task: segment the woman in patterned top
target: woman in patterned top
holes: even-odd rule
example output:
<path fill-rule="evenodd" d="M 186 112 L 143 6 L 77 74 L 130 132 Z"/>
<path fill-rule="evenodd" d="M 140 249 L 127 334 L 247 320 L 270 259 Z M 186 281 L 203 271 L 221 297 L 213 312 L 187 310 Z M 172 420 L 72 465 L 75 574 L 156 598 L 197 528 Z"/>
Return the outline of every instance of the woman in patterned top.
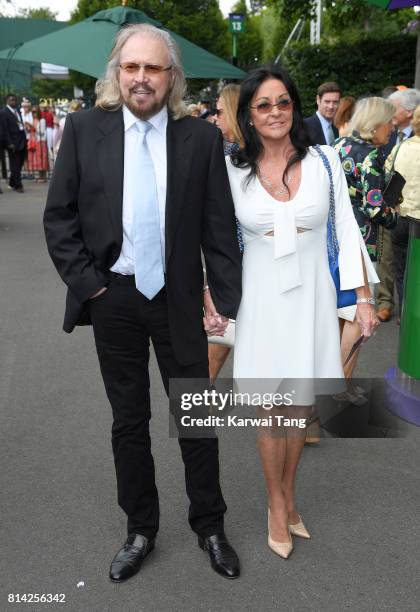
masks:
<path fill-rule="evenodd" d="M 377 262 L 377 239 L 379 224 L 389 228 L 394 227 L 397 221 L 397 212 L 388 206 L 382 194 L 386 183 L 385 160 L 379 147 L 388 143 L 393 127 L 391 120 L 395 111 L 391 103 L 379 97 L 370 97 L 359 101 L 356 105 L 355 111 L 345 132 L 351 136 L 344 136 L 342 131 L 334 146 L 340 157 L 346 178 L 353 210 L 372 262 Z M 355 317 L 356 306 L 350 306 L 338 310 L 340 325 L 342 358 L 344 363 L 354 343 L 360 335 L 360 329 Z M 365 404 L 364 391 L 360 386 L 349 385 L 348 391 L 336 398 L 356 404 Z M 359 348 L 344 369 L 346 378 L 351 379 L 359 354 Z"/>
<path fill-rule="evenodd" d="M 392 118 L 395 112 L 393 105 L 389 102 L 379 97 L 364 98 L 358 102 L 350 124 L 351 135 L 337 140 L 334 146 L 340 157 L 347 181 L 350 196 L 355 216 L 359 226 L 371 260 L 376 263 L 378 257 L 377 248 L 377 238 L 379 224 L 391 229 L 396 225 L 397 217 L 395 210 L 389 207 L 383 197 L 383 192 L 386 182 L 384 165 L 385 159 L 379 147 L 387 144 L 393 129 Z"/>

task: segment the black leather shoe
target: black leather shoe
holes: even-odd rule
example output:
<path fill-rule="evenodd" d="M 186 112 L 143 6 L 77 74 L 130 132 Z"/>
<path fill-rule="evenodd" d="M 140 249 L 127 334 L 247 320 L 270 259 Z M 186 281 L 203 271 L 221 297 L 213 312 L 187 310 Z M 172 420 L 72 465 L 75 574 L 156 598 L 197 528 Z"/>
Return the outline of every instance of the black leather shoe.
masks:
<path fill-rule="evenodd" d="M 20 187 L 15 188 L 15 191 L 19 193 L 24 193 L 24 189 L 22 186 Z"/>
<path fill-rule="evenodd" d="M 115 556 L 111 563 L 109 576 L 112 582 L 122 582 L 133 576 L 139 571 L 143 561 L 148 554 L 154 549 L 155 539 L 149 539 L 142 535 L 133 533 L 129 535 L 124 545 Z"/>
<path fill-rule="evenodd" d="M 240 568 L 239 559 L 235 551 L 228 541 L 224 533 L 220 533 L 204 538 L 198 536 L 198 543 L 201 548 L 209 553 L 212 568 L 223 577 L 230 579 L 238 578 L 240 574 Z"/>

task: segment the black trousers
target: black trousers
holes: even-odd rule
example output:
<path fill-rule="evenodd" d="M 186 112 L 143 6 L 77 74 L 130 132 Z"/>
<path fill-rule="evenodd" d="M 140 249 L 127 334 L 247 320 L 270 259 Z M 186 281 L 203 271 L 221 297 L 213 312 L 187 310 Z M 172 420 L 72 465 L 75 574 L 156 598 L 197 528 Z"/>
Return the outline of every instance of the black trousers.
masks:
<path fill-rule="evenodd" d="M 403 302 L 404 288 L 404 281 L 408 248 L 409 236 L 409 222 L 407 218 L 400 216 L 396 227 L 391 232 L 391 236 L 394 260 L 395 279 L 399 301 L 399 312 L 401 316 L 401 311 Z"/>
<path fill-rule="evenodd" d="M 0 146 L 0 158 L 1 174 L 0 176 L 5 180 L 7 180 L 7 169 L 6 164 L 5 149 Z"/>
<path fill-rule="evenodd" d="M 21 171 L 25 160 L 26 154 L 26 148 L 21 150 L 12 152 L 10 150 L 8 151 L 9 157 L 10 172 L 9 183 L 10 187 L 14 189 L 22 187 Z"/>
<path fill-rule="evenodd" d="M 159 504 L 149 430 L 151 411 L 149 389 L 149 341 L 152 340 L 165 390 L 168 395 L 169 378 L 208 378 L 208 363 L 207 356 L 199 362 L 190 366 L 182 366 L 175 361 L 169 333 L 165 288 L 150 302 L 136 289 L 133 276 L 112 275 L 107 291 L 89 302 L 96 346 L 105 387 L 113 412 L 112 442 L 117 479 L 118 503 L 128 517 L 128 533 L 136 532 L 148 537 L 155 537 L 159 526 Z M 223 531 L 223 519 L 226 508 L 219 482 L 218 439 L 214 438 L 178 438 L 185 467 L 186 490 L 190 500 L 189 521 L 193 530 L 203 537 Z"/>

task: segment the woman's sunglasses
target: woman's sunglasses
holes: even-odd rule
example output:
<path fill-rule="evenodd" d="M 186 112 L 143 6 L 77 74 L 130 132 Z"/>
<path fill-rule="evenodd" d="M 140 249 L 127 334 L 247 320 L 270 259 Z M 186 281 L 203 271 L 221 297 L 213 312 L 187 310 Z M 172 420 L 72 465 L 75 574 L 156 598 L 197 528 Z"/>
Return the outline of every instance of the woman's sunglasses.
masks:
<path fill-rule="evenodd" d="M 255 109 L 258 113 L 263 114 L 267 114 L 271 112 L 275 106 L 282 110 L 288 110 L 293 104 L 293 100 L 288 96 L 286 97 L 282 97 L 277 103 L 273 104 L 267 101 L 263 101 L 259 103 L 255 106 L 250 106 L 251 109 Z"/>

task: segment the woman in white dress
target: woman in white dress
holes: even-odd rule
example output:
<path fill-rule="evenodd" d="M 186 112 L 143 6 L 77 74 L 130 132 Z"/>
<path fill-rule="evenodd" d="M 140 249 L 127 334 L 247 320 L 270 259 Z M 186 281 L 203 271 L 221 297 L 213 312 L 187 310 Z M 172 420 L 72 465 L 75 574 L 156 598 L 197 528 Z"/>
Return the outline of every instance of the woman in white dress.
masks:
<path fill-rule="evenodd" d="M 242 300 L 236 322 L 234 374 L 240 389 L 265 380 L 267 390 L 274 391 L 283 379 L 342 378 L 343 372 L 341 363 L 336 290 L 329 270 L 327 246 L 327 221 L 329 210 L 329 176 L 319 153 L 310 145 L 303 122 L 298 92 L 290 77 L 280 69 L 270 70 L 261 68 L 249 74 L 242 84 L 238 108 L 238 122 L 245 141 L 245 147 L 226 159 L 236 214 L 241 227 L 244 243 Z M 268 492 L 269 520 L 268 543 L 271 549 L 286 559 L 293 548 L 291 534 L 310 537 L 296 509 L 294 491 L 296 473 L 306 434 L 296 435 L 296 428 L 279 437 L 267 431 L 259 435 L 258 443 Z M 371 336 L 378 323 L 367 281 L 379 282 L 362 240 L 350 203 L 346 181 L 338 156 L 331 147 L 325 146 L 320 149 L 327 156 L 332 172 L 335 194 L 335 224 L 340 251 L 339 264 L 342 289 L 355 288 L 358 300 L 356 316 L 364 337 Z M 290 414 L 309 415 L 311 401 L 303 397 L 288 409 Z"/>

